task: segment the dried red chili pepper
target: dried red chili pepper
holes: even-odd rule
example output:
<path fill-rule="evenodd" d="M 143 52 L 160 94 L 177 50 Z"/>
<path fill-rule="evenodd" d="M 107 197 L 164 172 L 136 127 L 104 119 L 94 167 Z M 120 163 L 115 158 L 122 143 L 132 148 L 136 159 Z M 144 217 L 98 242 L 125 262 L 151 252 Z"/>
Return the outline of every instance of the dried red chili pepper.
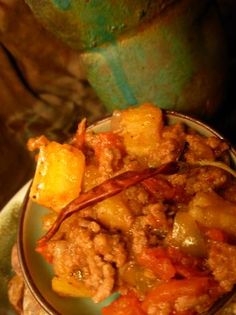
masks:
<path fill-rule="evenodd" d="M 142 184 L 148 192 L 158 200 L 163 199 L 169 201 L 188 203 L 189 202 L 191 197 L 186 193 L 184 187 L 182 186 L 175 186 L 170 183 L 167 179 L 159 177 L 154 177 L 156 178 L 151 178 L 145 179 L 142 183 Z"/>
<path fill-rule="evenodd" d="M 63 221 L 74 213 L 87 207 L 95 204 L 105 199 L 113 196 L 119 193 L 125 189 L 142 181 L 148 178 L 150 178 L 158 174 L 172 174 L 178 171 L 179 167 L 177 162 L 171 162 L 162 165 L 157 168 L 149 168 L 144 170 L 140 172 L 130 171 L 123 173 L 105 181 L 99 185 L 84 193 L 70 203 L 61 211 L 56 220 L 52 226 L 48 231 L 42 238 L 38 240 L 38 247 L 42 246 L 53 237 L 60 227 Z"/>
<path fill-rule="evenodd" d="M 76 147 L 81 150 L 83 150 L 85 143 L 86 128 L 87 122 L 85 117 L 79 124 L 76 132 L 74 137 L 72 138 L 70 143 Z"/>
<path fill-rule="evenodd" d="M 175 194 L 175 192 L 172 184 L 167 180 L 163 178 L 148 178 L 143 181 L 142 184 L 156 199 L 163 199 L 172 200 Z"/>

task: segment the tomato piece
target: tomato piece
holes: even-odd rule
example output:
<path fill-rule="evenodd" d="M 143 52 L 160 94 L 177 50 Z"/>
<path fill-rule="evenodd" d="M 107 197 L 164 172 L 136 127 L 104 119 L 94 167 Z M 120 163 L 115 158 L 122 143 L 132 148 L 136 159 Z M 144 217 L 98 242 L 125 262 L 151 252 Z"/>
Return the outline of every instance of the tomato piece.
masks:
<path fill-rule="evenodd" d="M 164 280 L 168 280 L 174 277 L 176 272 L 176 270 L 169 257 L 166 250 L 162 248 L 146 248 L 141 254 L 138 258 L 138 263 L 142 266 L 151 270 L 159 279 Z"/>
<path fill-rule="evenodd" d="M 135 294 L 130 292 L 127 295 L 119 297 L 118 299 L 113 302 L 108 306 L 104 307 L 102 310 L 102 315 L 146 315 L 146 314 L 142 309 L 141 307 L 141 303 L 135 295 Z"/>
<path fill-rule="evenodd" d="M 180 250 L 176 248 L 170 246 L 167 250 L 169 256 L 172 262 L 176 269 L 176 273 L 180 275 L 185 278 L 199 277 L 204 276 L 206 275 L 206 271 L 203 271 L 204 260 L 203 259 L 199 257 L 195 257 L 188 255 L 184 253 Z"/>
<path fill-rule="evenodd" d="M 170 303 L 174 303 L 178 297 L 187 296 L 193 297 L 194 296 L 199 296 L 207 292 L 209 288 L 209 277 L 194 277 L 196 278 L 178 280 L 172 279 L 166 283 L 162 283 L 150 291 L 147 295 L 142 305 L 144 311 L 148 312 L 148 309 L 154 305 L 158 305 L 159 303 L 163 303 L 167 302 Z"/>
<path fill-rule="evenodd" d="M 161 177 L 157 177 L 155 178 L 151 178 L 143 181 L 142 183 L 143 185 L 146 189 L 148 191 L 158 200 L 162 199 L 167 200 L 179 202 L 188 203 L 190 199 L 190 198 L 186 193 L 184 187 L 180 186 L 174 186 L 166 179 Z"/>
<path fill-rule="evenodd" d="M 52 264 L 53 262 L 53 257 L 51 253 L 49 253 L 47 244 L 43 244 L 41 245 L 36 247 L 36 252 L 40 253 L 49 264 Z"/>
<path fill-rule="evenodd" d="M 179 264 L 175 265 L 175 266 L 177 274 L 183 277 L 188 279 L 194 277 L 202 276 L 206 276 L 207 274 L 207 272 L 205 271 L 200 271 L 193 267 L 186 266 Z"/>
<path fill-rule="evenodd" d="M 105 148 L 109 148 L 111 149 L 116 148 L 122 153 L 126 152 L 125 151 L 125 148 L 121 137 L 118 135 L 112 132 L 105 132 L 97 134 L 94 137 L 94 139 L 91 144 L 95 152 L 96 157 L 100 157 L 101 154 Z"/>
<path fill-rule="evenodd" d="M 219 229 L 215 228 L 210 228 L 212 229 L 207 229 L 205 233 L 207 237 L 208 238 L 214 241 L 225 242 L 227 242 L 227 236 L 225 232 Z"/>

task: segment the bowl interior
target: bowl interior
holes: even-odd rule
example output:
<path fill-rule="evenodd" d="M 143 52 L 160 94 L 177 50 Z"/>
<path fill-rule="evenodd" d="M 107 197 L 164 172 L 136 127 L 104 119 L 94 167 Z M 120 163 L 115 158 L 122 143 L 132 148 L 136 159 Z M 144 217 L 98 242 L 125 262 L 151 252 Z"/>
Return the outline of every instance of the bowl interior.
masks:
<path fill-rule="evenodd" d="M 101 314 L 101 308 L 109 303 L 117 297 L 116 293 L 103 302 L 98 304 L 93 303 L 89 298 L 70 298 L 60 297 L 51 290 L 51 281 L 53 274 L 52 268 L 35 250 L 37 240 L 42 236 L 43 232 L 41 226 L 42 218 L 49 210 L 30 201 L 27 193 L 22 209 L 18 238 L 18 245 L 20 260 L 25 280 L 31 291 L 41 305 L 49 314 L 76 315 L 96 315 Z M 180 122 L 184 123 L 197 131 L 201 134 L 207 136 L 211 136 L 213 135 L 222 138 L 222 136 L 202 123 L 196 120 L 183 115 L 172 112 L 167 112 L 167 119 L 169 124 Z M 110 127 L 110 118 L 107 118 L 89 127 L 95 132 L 107 131 Z M 236 154 L 234 149 L 230 149 L 230 154 L 234 165 L 236 165 Z"/>

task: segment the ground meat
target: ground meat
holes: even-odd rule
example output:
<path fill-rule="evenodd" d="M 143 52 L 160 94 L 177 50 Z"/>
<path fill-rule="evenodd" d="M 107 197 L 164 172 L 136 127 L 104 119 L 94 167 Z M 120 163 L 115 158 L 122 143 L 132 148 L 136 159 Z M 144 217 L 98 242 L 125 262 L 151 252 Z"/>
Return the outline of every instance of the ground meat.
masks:
<path fill-rule="evenodd" d="M 135 185 L 137 186 L 132 186 L 127 189 L 123 192 L 123 194 L 128 206 L 131 211 L 133 215 L 141 215 L 142 213 L 143 206 L 147 204 L 149 201 L 148 194 L 144 188 L 140 185 Z"/>
<path fill-rule="evenodd" d="M 213 190 L 218 190 L 224 188 L 229 180 L 229 175 L 223 170 L 219 168 L 211 166 L 197 167 L 197 166 L 185 170 L 181 173 L 175 174 L 167 177 L 172 185 L 177 186 L 183 187 L 187 195 L 192 196 L 201 191 L 206 192 Z"/>
<path fill-rule="evenodd" d="M 228 149 L 229 149 L 229 145 L 227 143 L 220 139 L 216 137 L 213 136 L 206 139 L 206 144 L 210 146 L 213 149 L 215 157 L 218 158 L 223 159 L 224 161 L 225 154 Z M 227 153 L 228 155 L 228 152 Z"/>
<path fill-rule="evenodd" d="M 110 262 L 115 264 L 117 268 L 122 267 L 126 261 L 127 257 L 127 251 L 126 251 L 124 242 L 121 239 L 120 235 L 116 234 L 112 235 L 103 233 L 100 233 L 95 236 L 94 241 L 94 245 L 95 251 L 98 255 L 102 255 L 103 256 L 105 261 Z"/>
<path fill-rule="evenodd" d="M 150 165 L 151 166 L 155 166 L 159 165 L 163 163 L 166 163 L 177 160 L 181 153 L 185 142 L 181 143 L 175 139 L 162 139 L 159 144 L 156 151 L 152 154 L 154 155 L 149 158 L 155 162 Z"/>
<path fill-rule="evenodd" d="M 54 271 L 57 276 L 65 277 L 68 275 L 73 276 L 75 280 L 83 280 L 86 286 L 94 293 L 92 297 L 95 302 L 99 302 L 109 296 L 112 292 L 115 282 L 115 268 L 113 267 L 119 268 L 126 262 L 127 256 L 127 250 L 119 232 L 112 234 L 100 226 L 97 222 L 82 218 L 75 214 L 64 222 L 57 236 L 59 235 L 61 239 L 51 240 L 48 244 L 48 253 L 52 258 Z"/>
<path fill-rule="evenodd" d="M 146 218 L 145 216 L 141 216 L 137 218 L 133 224 L 131 229 L 132 239 L 132 251 L 136 256 L 140 254 L 145 247 L 147 246 L 148 242 L 148 238 L 145 232 L 144 227 L 147 225 Z"/>
<path fill-rule="evenodd" d="M 92 297 L 94 301 L 98 302 L 104 299 L 109 296 L 112 292 L 114 284 L 114 276 L 115 272 L 110 262 L 106 262 L 103 257 L 96 253 L 94 241 L 94 236 L 91 232 L 84 228 L 79 229 L 74 237 L 74 246 L 78 247 L 81 251 L 81 255 L 84 261 L 80 264 L 78 260 L 77 264 L 77 268 L 81 269 L 84 281 L 87 287 L 96 292 Z"/>
<path fill-rule="evenodd" d="M 104 148 L 99 158 L 99 172 L 101 175 L 102 180 L 104 181 L 110 177 L 113 172 L 114 167 L 115 166 L 113 165 L 118 163 L 117 158 L 116 156 L 118 155 L 119 157 L 119 151 L 114 149 L 106 148 Z"/>
<path fill-rule="evenodd" d="M 185 172 L 173 174 L 174 175 L 170 175 L 167 177 L 169 182 L 174 186 L 180 186 L 185 187 L 189 176 L 188 171 L 185 171 Z"/>
<path fill-rule="evenodd" d="M 218 313 L 221 315 L 236 315 L 236 302 L 234 297 L 233 301 L 230 302 L 232 303 L 227 303 L 229 304 L 225 306 L 221 311 L 221 312 Z"/>
<path fill-rule="evenodd" d="M 174 307 L 177 312 L 182 312 L 190 310 L 194 310 L 198 312 L 196 313 L 202 313 L 208 309 L 209 305 L 209 295 L 207 294 L 203 294 L 205 295 L 197 296 L 183 296 L 178 298 L 175 302 Z"/>
<path fill-rule="evenodd" d="M 64 240 L 59 240 L 57 241 L 52 241 L 48 243 L 48 253 L 53 257 L 52 260 L 54 270 L 56 275 L 64 277 L 65 276 L 72 274 L 76 270 L 82 256 L 81 255 L 82 253 L 72 244 Z"/>
<path fill-rule="evenodd" d="M 152 153 L 151 151 L 150 154 L 148 158 L 148 165 L 151 166 L 157 166 L 163 163 L 167 163 L 168 162 L 177 160 L 178 158 L 181 154 L 183 150 L 185 142 L 185 139 L 186 135 L 184 131 L 184 126 L 181 124 L 174 124 L 176 125 L 166 126 L 164 127 L 161 136 L 161 138 L 157 144 L 156 151 L 155 149 Z"/>
<path fill-rule="evenodd" d="M 85 277 L 84 281 L 86 285 L 90 288 L 95 289 L 95 293 L 92 297 L 93 301 L 97 303 L 103 300 L 109 296 L 110 296 L 114 287 L 115 281 L 115 271 L 111 264 L 107 263 L 106 263 L 102 260 L 100 256 L 96 255 L 93 251 L 91 251 L 89 256 L 87 256 L 87 260 L 89 269 L 89 276 Z"/>
<path fill-rule="evenodd" d="M 133 170 L 133 171 L 142 170 L 140 169 L 144 168 L 144 165 L 140 163 L 141 162 L 137 160 L 134 156 L 130 155 L 126 155 L 123 159 L 123 167 L 121 171 L 122 172 Z"/>
<path fill-rule="evenodd" d="M 148 310 L 147 314 L 150 315 L 170 315 L 172 310 L 172 308 L 171 303 L 165 302 L 161 303 L 160 303 L 156 305 L 152 305 L 152 306 L 148 308 Z"/>
<path fill-rule="evenodd" d="M 145 215 L 138 216 L 135 220 L 130 231 L 132 247 L 132 252 L 137 256 L 142 252 L 145 247 L 153 246 L 157 246 L 163 239 L 169 231 L 170 227 L 164 211 L 165 211 L 166 207 L 161 203 L 157 203 L 155 204 L 151 204 L 145 207 L 144 206 L 143 214 Z"/>
<path fill-rule="evenodd" d="M 219 242 L 211 242 L 210 246 L 208 264 L 216 280 L 219 281 L 220 285 L 226 292 L 231 290 L 236 281 L 236 247 L 225 243 Z"/>
<path fill-rule="evenodd" d="M 94 302 L 99 302 L 110 296 L 113 290 L 115 283 L 115 271 L 111 264 L 103 264 L 102 267 L 103 280 L 100 285 L 94 296 L 92 297 Z"/>
<path fill-rule="evenodd" d="M 165 139 L 174 139 L 178 142 L 182 144 L 186 137 L 186 128 L 183 124 L 179 123 L 176 123 L 176 124 L 168 126 L 164 126 L 162 133 L 162 138 Z"/>
<path fill-rule="evenodd" d="M 199 167 L 192 170 L 188 175 L 185 188 L 188 195 L 193 195 L 196 193 L 201 191 L 205 192 L 222 188 L 226 183 L 228 179 L 228 174 L 223 170 L 222 169 L 210 166 L 205 166 L 207 167 Z"/>
<path fill-rule="evenodd" d="M 86 145 L 94 150 L 99 172 L 102 180 L 106 180 L 108 178 L 118 169 L 120 165 L 121 159 L 125 153 L 125 149 L 121 137 L 113 133 L 106 133 L 97 134 L 89 133 L 86 134 Z"/>
<path fill-rule="evenodd" d="M 146 206 L 143 208 L 143 213 L 147 216 L 143 217 L 145 218 L 145 224 L 155 229 L 159 229 L 162 231 L 167 231 L 169 226 L 168 221 L 166 215 L 167 206 L 165 205 L 161 202 L 158 203 L 150 204 Z"/>
<path fill-rule="evenodd" d="M 188 144 L 188 149 L 184 156 L 186 161 L 190 163 L 193 163 L 198 161 L 203 160 L 213 161 L 215 157 L 213 149 L 207 144 L 206 139 L 204 137 L 197 134 L 191 134 L 193 135 L 188 135 L 186 136 L 186 140 Z"/>

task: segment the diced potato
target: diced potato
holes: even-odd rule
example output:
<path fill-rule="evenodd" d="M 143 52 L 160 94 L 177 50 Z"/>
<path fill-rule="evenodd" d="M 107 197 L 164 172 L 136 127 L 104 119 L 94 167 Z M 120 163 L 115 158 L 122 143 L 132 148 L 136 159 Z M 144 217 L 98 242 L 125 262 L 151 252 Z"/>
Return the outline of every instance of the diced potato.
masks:
<path fill-rule="evenodd" d="M 114 228 L 119 229 L 123 231 L 127 231 L 132 223 L 132 217 L 130 211 L 124 201 L 121 194 L 119 194 L 98 203 L 95 207 L 96 214 L 98 221 L 99 221 L 106 226 L 110 228 Z"/>
<path fill-rule="evenodd" d="M 74 297 L 91 297 L 92 293 L 89 289 L 85 287 L 84 283 L 81 281 L 77 281 L 75 285 L 75 283 L 71 283 L 69 280 L 57 277 L 53 277 L 52 282 L 52 288 L 54 292 L 61 296 Z"/>
<path fill-rule="evenodd" d="M 207 192 L 201 192 L 196 194 L 196 195 L 189 205 L 189 212 L 194 219 L 204 226 L 210 228 L 217 228 L 235 236 L 236 236 L 236 204 L 230 202 L 224 199 L 220 196 L 213 192 L 205 193 Z"/>
<path fill-rule="evenodd" d="M 173 245 L 178 247 L 187 254 L 195 256 L 206 256 L 206 244 L 203 236 L 194 219 L 189 213 L 185 212 L 178 212 L 175 217 L 172 234 Z"/>
<path fill-rule="evenodd" d="M 85 158 L 83 152 L 68 144 L 60 144 L 56 142 L 50 142 L 49 144 L 40 147 L 36 171 L 33 181 L 30 193 L 30 197 L 36 202 L 44 206 L 52 209 L 58 212 L 72 200 L 79 196 L 81 189 L 81 184 L 84 173 L 85 165 Z"/>
<path fill-rule="evenodd" d="M 111 119 L 116 121 L 115 126 L 117 130 L 124 138 L 124 142 L 126 149 L 129 154 L 143 158 L 147 157 L 151 151 L 155 150 L 157 143 L 160 138 L 160 134 L 163 127 L 163 120 L 162 113 L 160 109 L 151 104 L 146 103 L 138 107 L 134 107 L 123 111 L 118 111 L 114 112 L 114 117 Z"/>

